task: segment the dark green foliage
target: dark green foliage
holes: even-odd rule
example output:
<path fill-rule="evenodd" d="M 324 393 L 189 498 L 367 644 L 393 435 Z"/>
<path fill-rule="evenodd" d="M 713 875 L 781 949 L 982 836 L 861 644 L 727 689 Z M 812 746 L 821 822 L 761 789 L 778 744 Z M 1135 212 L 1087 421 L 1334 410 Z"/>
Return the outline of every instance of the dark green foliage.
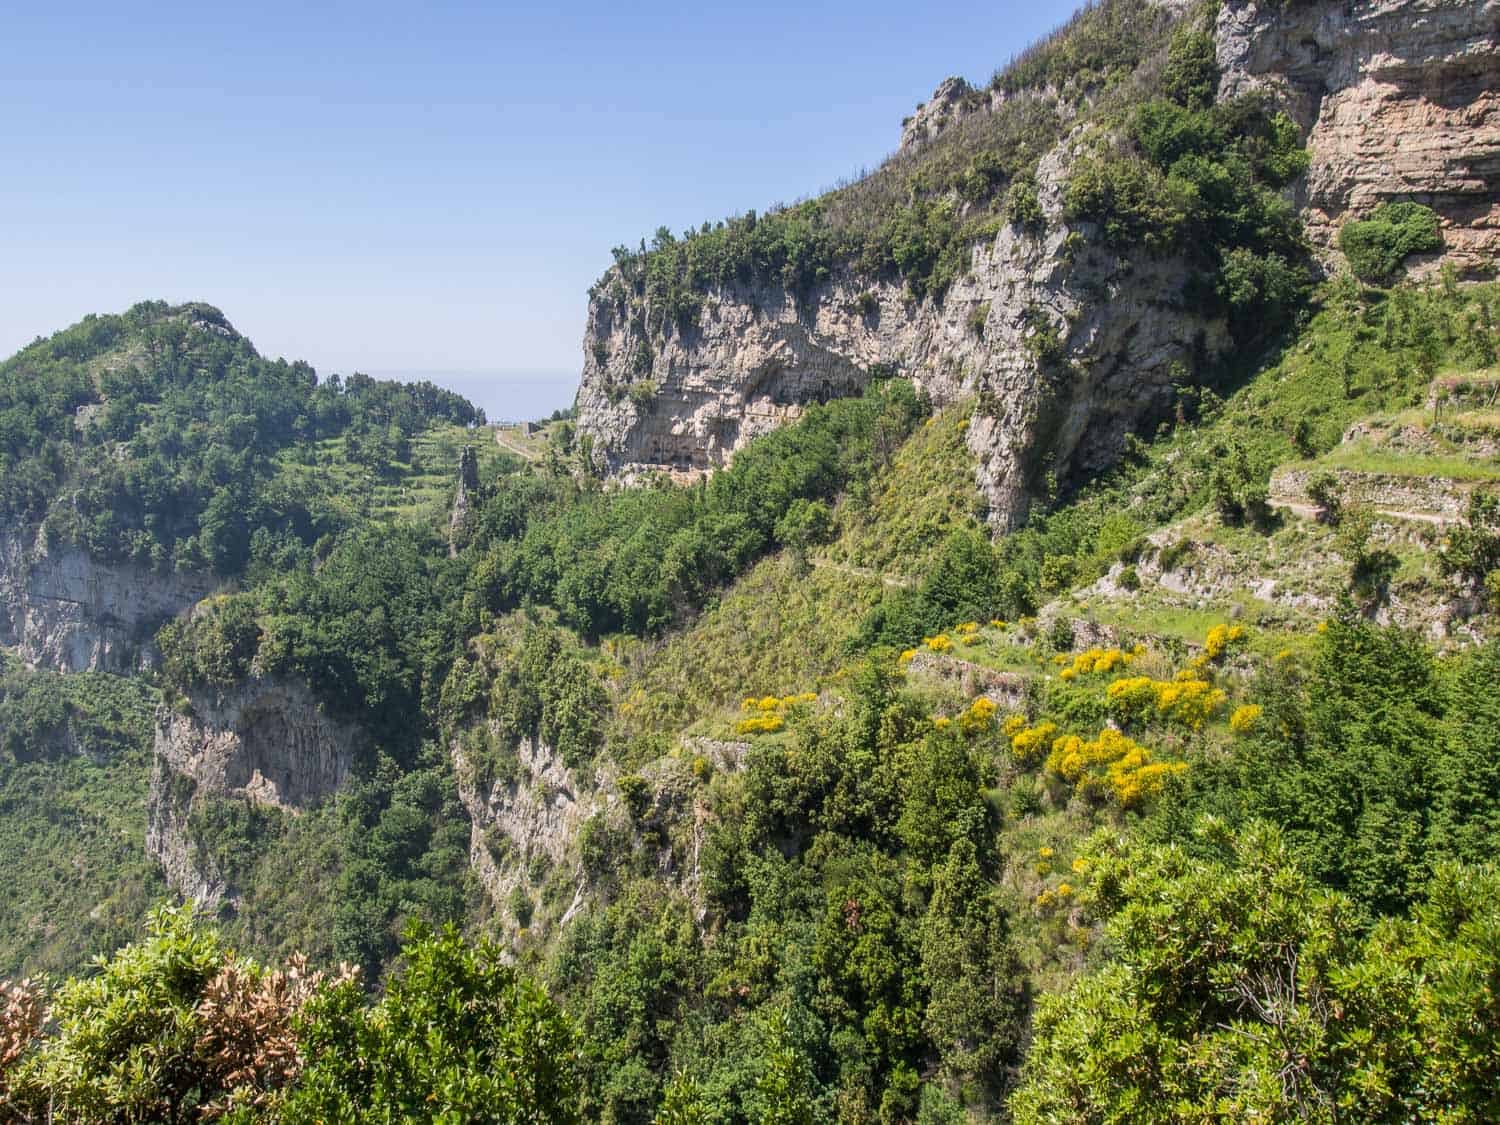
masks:
<path fill-rule="evenodd" d="M 278 458 L 290 452 L 309 462 L 319 440 L 343 436 L 350 459 L 382 467 L 402 454 L 411 435 L 439 420 L 469 425 L 483 416 L 464 400 L 429 383 L 404 386 L 359 375 L 320 382 L 307 364 L 265 360 L 210 305 L 146 302 L 119 316 L 97 316 L 30 346 L 0 365 L 0 515 L 19 521 L 44 520 L 51 540 L 78 543 L 99 559 L 237 574 L 249 563 L 252 537 L 261 530 L 307 543 L 342 524 L 344 518 L 314 480 L 281 477 Z"/>
<path fill-rule="evenodd" d="M 1351 611 L 1329 622 L 1314 663 L 1305 675 L 1288 669 L 1266 671 L 1256 693 L 1268 716 L 1232 759 L 1195 769 L 1175 811 L 1160 825 L 1163 834 L 1179 833 L 1198 809 L 1237 820 L 1257 818 L 1280 825 L 1301 866 L 1324 885 L 1338 889 L 1371 914 L 1400 915 L 1418 898 L 1436 863 L 1446 858 L 1475 862 L 1490 858 L 1478 842 L 1493 819 L 1500 790 L 1486 756 L 1494 736 L 1494 692 L 1474 689 L 1496 666 L 1494 645 L 1441 668 L 1425 645 L 1413 637 L 1367 624 Z"/>
<path fill-rule="evenodd" d="M 936 560 L 917 588 L 888 591 L 880 604 L 869 612 L 851 644 L 861 649 L 880 644 L 904 646 L 963 621 L 1000 617 L 1014 619 L 1034 609 L 1032 597 L 1021 575 L 1004 569 L 986 534 L 973 530 L 953 531 Z"/>
<path fill-rule="evenodd" d="M 1099 223 L 1105 242 L 1122 249 L 1138 245 L 1153 253 L 1182 252 L 1204 275 L 1184 288 L 1223 307 L 1237 338 L 1246 342 L 1264 339 L 1286 323 L 1305 298 L 1309 278 L 1298 220 L 1278 191 L 1305 169 L 1307 159 L 1295 125 L 1283 114 L 1273 113 L 1253 97 L 1213 105 L 1195 94 L 1208 79 L 1190 77 L 1202 66 L 1212 67 L 1212 52 L 1178 73 L 1169 66 L 1166 78 L 1176 74 L 1188 92 L 1139 105 L 1130 117 L 1129 132 L 1136 150 L 1106 151 L 1081 160 L 1073 170 L 1064 196 L 1067 217 Z M 1202 43 L 1191 33 L 1178 43 Z"/>
<path fill-rule="evenodd" d="M 498 728 L 495 736 L 505 749 L 512 749 L 521 739 L 536 740 L 559 754 L 570 769 L 587 770 L 602 746 L 607 697 L 592 671 L 572 651 L 566 650 L 557 631 L 535 625 L 527 630 L 517 653 L 503 661 L 492 682 L 488 717 Z"/>
<path fill-rule="evenodd" d="M 343 864 L 331 908 L 333 915 L 333 949 L 338 959 L 358 965 L 373 979 L 396 952 L 398 936 L 411 918 L 436 927 L 462 919 L 469 900 L 469 820 L 458 800 L 451 769 L 438 746 L 428 744 L 415 768 L 402 773 L 390 759 L 382 757 L 370 776 L 352 783 L 337 801 L 338 821 L 343 838 Z"/>
<path fill-rule="evenodd" d="M 1451 529 L 1439 557 L 1444 572 L 1481 585 L 1490 573 L 1500 569 L 1500 493 L 1484 489 L 1476 489 L 1469 494 L 1463 523 Z"/>
<path fill-rule="evenodd" d="M 1348 220 L 1339 231 L 1339 245 L 1357 276 L 1370 283 L 1386 283 L 1395 277 L 1405 259 L 1412 254 L 1440 250 L 1443 244 L 1435 212 L 1427 206 L 1412 202 L 1386 202 L 1375 208 L 1366 220 Z"/>
<path fill-rule="evenodd" d="M 1213 103 L 1219 77 L 1213 35 L 1185 25 L 1173 35 L 1169 48 L 1167 62 L 1161 77 L 1162 91 L 1168 99 L 1191 110 L 1204 109 Z"/>
<path fill-rule="evenodd" d="M 808 546 L 828 533 L 827 504 L 841 489 L 867 478 L 886 461 L 924 413 L 909 383 L 890 379 L 873 384 L 862 397 L 809 407 L 797 423 L 770 434 L 737 455 L 732 465 L 698 489 L 653 488 L 604 493 L 578 490 L 570 483 L 529 498 L 501 493 L 481 517 L 481 541 L 487 553 L 475 568 L 471 584 L 485 608 L 499 613 L 534 601 L 554 605 L 564 623 L 589 637 L 621 631 L 642 634 L 659 632 L 776 545 Z"/>

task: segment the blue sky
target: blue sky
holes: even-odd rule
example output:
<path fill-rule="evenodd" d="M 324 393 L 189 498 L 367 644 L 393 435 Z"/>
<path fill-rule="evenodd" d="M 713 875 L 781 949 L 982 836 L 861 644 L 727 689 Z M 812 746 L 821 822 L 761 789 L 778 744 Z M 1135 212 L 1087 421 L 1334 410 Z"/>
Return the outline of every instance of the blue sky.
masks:
<path fill-rule="evenodd" d="M 1067 17 L 1072 4 L 998 2 L 932 10 L 897 2 L 771 3 L 755 5 L 621 4 L 6 4 L 0 99 L 0 354 L 96 311 L 117 311 L 144 297 L 215 302 L 264 353 L 309 359 L 322 372 L 521 372 L 550 375 L 569 390 L 579 367 L 587 285 L 609 264 L 612 245 L 813 193 L 878 161 L 896 146 L 901 119 L 951 72 L 982 81 L 1006 58 Z"/>

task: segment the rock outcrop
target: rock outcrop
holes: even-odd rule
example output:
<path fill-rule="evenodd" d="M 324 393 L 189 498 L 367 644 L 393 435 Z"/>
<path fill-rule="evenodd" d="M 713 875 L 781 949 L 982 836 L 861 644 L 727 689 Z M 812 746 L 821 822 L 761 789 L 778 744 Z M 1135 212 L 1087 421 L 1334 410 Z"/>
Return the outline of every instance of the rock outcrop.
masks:
<path fill-rule="evenodd" d="M 18 529 L 0 535 L 0 644 L 17 648 L 28 665 L 66 672 L 97 671 L 125 672 L 154 662 L 153 634 L 167 620 L 212 593 L 219 583 L 211 575 L 178 572 L 160 573 L 141 566 L 99 562 L 77 547 L 49 547 L 38 534 Z"/>
<path fill-rule="evenodd" d="M 508 913 L 508 921 L 516 930 L 531 925 L 532 917 L 516 917 L 515 899 L 518 889 L 528 902 L 535 902 L 546 879 L 556 869 L 576 861 L 575 849 L 581 824 L 610 805 L 601 777 L 592 778 L 586 789 L 553 749 L 537 738 L 523 738 L 517 747 L 514 775 L 506 780 L 484 777 L 473 756 L 458 739 L 450 747 L 461 800 L 471 820 L 470 865 L 493 903 Z M 578 877 L 575 903 L 583 893 L 582 879 Z"/>
<path fill-rule="evenodd" d="M 164 706 L 158 711 L 154 763 L 148 806 L 147 851 L 162 867 L 170 887 L 206 907 L 234 897 L 234 889 L 191 837 L 190 819 L 194 810 L 210 799 L 243 800 L 296 813 L 332 797 L 346 780 L 353 763 L 357 739 L 355 729 L 330 719 L 308 688 L 298 682 L 250 678 L 220 693 L 198 693 L 174 707 Z"/>
<path fill-rule="evenodd" d="M 1075 138 L 1046 155 L 1038 170 L 1039 201 L 1047 220 L 1045 234 L 1010 225 L 973 251 L 972 269 L 938 299 L 914 300 L 898 280 L 868 280 L 848 272 L 801 298 L 781 285 L 721 288 L 706 295 L 698 326 L 651 342 L 643 339 L 641 298 L 631 295 L 615 270 L 596 288 L 589 311 L 578 425 L 601 472 L 628 480 L 654 470 L 686 476 L 720 467 L 753 438 L 796 418 L 807 404 L 858 393 L 882 367 L 909 377 L 939 405 L 973 394 L 980 403 L 967 435 L 994 526 L 1007 530 L 1022 521 L 1041 472 L 1051 470 L 1061 480 L 1089 475 L 1117 460 L 1127 432 L 1169 409 L 1173 378 L 1197 356 L 1216 354 L 1225 344 L 1224 326 L 1191 310 L 1181 294 L 1186 264 L 1171 258 L 1128 261 L 1074 238 L 1062 215 L 1065 172 L 1084 142 Z M 653 355 L 648 373 L 638 369 L 643 342 Z"/>
<path fill-rule="evenodd" d="M 473 446 L 464 446 L 460 459 L 457 488 L 450 513 L 448 533 L 450 557 L 456 557 L 469 540 L 471 529 L 470 525 L 480 486 L 477 456 Z"/>
<path fill-rule="evenodd" d="M 908 154 L 916 151 L 970 113 L 990 105 L 991 94 L 974 89 L 963 77 L 949 77 L 939 85 L 929 101 L 919 106 L 912 116 L 904 121 L 899 153 Z"/>
<path fill-rule="evenodd" d="M 1442 221 L 1446 257 L 1470 273 L 1491 273 L 1500 243 L 1500 0 L 1341 0 L 1337 2 L 1283 3 L 1272 0 L 1232 0 L 1221 7 L 1216 34 L 1222 96 L 1260 89 L 1271 91 L 1308 132 L 1311 165 L 1300 195 L 1310 239 L 1327 250 L 1346 216 L 1360 217 L 1385 200 L 1413 200 L 1434 207 Z"/>
<path fill-rule="evenodd" d="M 1203 319 L 1181 296 L 1186 263 L 1136 254 L 1129 263 L 1092 245 L 1091 228 L 1064 222 L 1061 199 L 1069 168 L 1088 138 L 1077 127 L 1042 160 L 1037 175 L 1045 234 L 1010 226 L 973 248 L 969 271 L 940 300 L 914 298 L 899 281 L 844 272 L 801 295 L 773 282 L 722 287 L 704 294 L 696 326 L 646 329 L 664 320 L 616 267 L 591 291 L 578 429 L 598 471 L 624 482 L 655 471 L 686 480 L 724 465 L 752 438 L 796 418 L 808 403 L 860 392 L 875 371 L 887 367 L 912 379 L 939 405 L 973 393 L 980 402 L 967 436 L 996 530 L 1017 526 L 1048 473 L 1066 486 L 1116 462 L 1128 431 L 1151 428 L 1172 402 L 1172 377 L 1213 357 L 1225 347 L 1224 325 Z M 1329 254 L 1342 218 L 1398 197 L 1429 203 L 1443 218 L 1448 257 L 1469 270 L 1489 268 L 1500 232 L 1495 186 L 1500 169 L 1500 52 L 1496 48 L 1498 0 L 1302 0 L 1229 0 L 1222 9 L 1215 32 L 1223 95 L 1267 87 L 1309 132 L 1313 165 L 1294 190 L 1316 244 Z M 911 158 L 971 115 L 996 111 L 1007 99 L 951 78 L 906 126 L 899 160 Z"/>

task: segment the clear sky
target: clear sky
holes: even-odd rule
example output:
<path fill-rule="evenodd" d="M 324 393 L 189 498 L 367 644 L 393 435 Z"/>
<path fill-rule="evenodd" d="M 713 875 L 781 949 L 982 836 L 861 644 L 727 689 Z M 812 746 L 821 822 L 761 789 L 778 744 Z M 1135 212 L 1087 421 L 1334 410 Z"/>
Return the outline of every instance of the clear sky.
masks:
<path fill-rule="evenodd" d="M 5 3 L 0 78 L 0 355 L 95 311 L 120 311 L 141 298 L 202 299 L 218 305 L 264 354 L 309 359 L 320 371 L 526 373 L 569 388 L 579 369 L 587 287 L 609 264 L 612 245 L 813 193 L 880 160 L 898 143 L 901 119 L 949 73 L 982 82 L 1012 54 L 1067 17 L 1073 4 L 997 2 L 936 8 L 884 0 L 727 5 L 651 3 L 174 3 Z"/>

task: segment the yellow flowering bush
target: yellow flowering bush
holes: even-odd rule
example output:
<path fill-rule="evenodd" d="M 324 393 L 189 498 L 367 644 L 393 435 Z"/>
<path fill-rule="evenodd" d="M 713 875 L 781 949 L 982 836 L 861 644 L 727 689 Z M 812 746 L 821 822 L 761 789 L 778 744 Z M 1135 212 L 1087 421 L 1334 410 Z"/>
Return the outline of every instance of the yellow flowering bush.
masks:
<path fill-rule="evenodd" d="M 1232 714 L 1230 720 L 1231 728 L 1237 733 L 1247 733 L 1252 729 L 1262 713 L 1263 709 L 1260 705 L 1248 704 L 1238 707 Z"/>
<path fill-rule="evenodd" d="M 959 716 L 959 728 L 967 735 L 985 733 L 992 729 L 997 708 L 995 702 L 981 695 Z"/>
<path fill-rule="evenodd" d="M 917 653 L 917 649 L 911 648 L 902 651 L 899 657 L 899 663 L 903 666 L 910 663 Z"/>
<path fill-rule="evenodd" d="M 993 627 L 998 629 L 1002 629 L 1006 627 L 1006 623 L 1004 620 L 996 618 L 990 620 L 989 624 Z"/>
<path fill-rule="evenodd" d="M 1046 721 L 1036 727 L 1019 731 L 1012 736 L 1011 743 L 1012 754 L 1019 760 L 1028 763 L 1037 759 L 1045 748 L 1050 745 L 1058 730 L 1055 723 Z"/>
<path fill-rule="evenodd" d="M 930 651 L 939 652 L 947 651 L 952 648 L 952 640 L 945 634 L 939 634 L 933 637 L 924 638 L 924 644 Z"/>
<path fill-rule="evenodd" d="M 1041 858 L 1045 859 L 1049 859 L 1053 857 L 1055 851 L 1049 846 L 1044 845 L 1039 848 L 1038 853 Z"/>
<path fill-rule="evenodd" d="M 1071 670 L 1076 675 L 1085 675 L 1097 673 L 1107 673 L 1122 669 L 1129 665 L 1134 658 L 1134 652 L 1125 652 L 1118 648 L 1102 649 L 1095 647 L 1079 653 L 1072 658 Z"/>
<path fill-rule="evenodd" d="M 755 734 L 772 733 L 785 727 L 785 713 L 795 707 L 815 702 L 817 698 L 816 692 L 802 692 L 780 697 L 769 695 L 760 698 L 749 697 L 744 700 L 741 706 L 742 711 L 751 713 L 749 717 L 741 720 L 735 728 L 739 734 Z"/>
<path fill-rule="evenodd" d="M 1075 669 L 1071 667 L 1062 669 L 1060 673 L 1060 678 L 1064 681 L 1070 681 L 1076 678 L 1077 673 Z"/>
<path fill-rule="evenodd" d="M 1144 676 L 1124 678 L 1111 683 L 1105 691 L 1110 707 L 1123 719 L 1144 720 L 1154 712 L 1164 719 L 1197 731 L 1227 703 L 1227 694 L 1189 671 L 1180 674 L 1171 681 L 1157 681 Z"/>
<path fill-rule="evenodd" d="M 933 716 L 933 722 L 935 727 L 940 730 L 946 729 L 951 725 L 952 720 L 945 716 Z"/>
<path fill-rule="evenodd" d="M 1109 793 L 1124 807 L 1133 807 L 1146 797 L 1159 793 L 1167 776 L 1186 770 L 1186 762 L 1163 763 L 1155 761 L 1149 750 L 1117 731 L 1106 729 L 1093 741 L 1086 741 L 1075 734 L 1055 739 L 1047 763 L 1047 769 L 1074 785 L 1081 794 Z"/>
<path fill-rule="evenodd" d="M 1084 857 L 1080 856 L 1072 860 L 1071 869 L 1075 874 L 1084 874 L 1087 870 L 1089 865 L 1088 860 Z"/>
<path fill-rule="evenodd" d="M 781 730 L 784 726 L 785 722 L 781 715 L 773 713 L 763 713 L 741 720 L 736 727 L 737 733 L 744 735 L 751 735 L 771 733 Z"/>
<path fill-rule="evenodd" d="M 1002 733 L 1008 738 L 1012 738 L 1026 727 L 1026 720 L 1024 716 L 1017 714 L 1012 714 L 1005 719 L 1002 728 Z"/>
<path fill-rule="evenodd" d="M 1234 646 L 1243 641 L 1247 631 L 1240 625 L 1219 624 L 1210 629 L 1205 641 L 1205 653 L 1211 661 L 1218 661 Z"/>
<path fill-rule="evenodd" d="M 960 624 L 955 627 L 953 632 L 960 636 L 967 636 L 978 632 L 980 627 L 978 623 L 973 621 L 969 621 Z"/>

